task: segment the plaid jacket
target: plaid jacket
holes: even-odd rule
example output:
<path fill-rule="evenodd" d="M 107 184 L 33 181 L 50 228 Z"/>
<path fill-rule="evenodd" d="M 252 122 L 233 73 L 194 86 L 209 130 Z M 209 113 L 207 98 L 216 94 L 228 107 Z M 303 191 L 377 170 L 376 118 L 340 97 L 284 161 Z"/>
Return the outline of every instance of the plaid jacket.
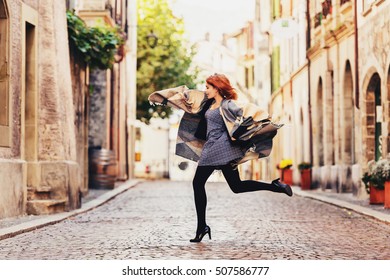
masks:
<path fill-rule="evenodd" d="M 219 109 L 225 123 L 227 130 L 232 141 L 246 148 L 246 152 L 243 158 L 234 164 L 240 164 L 249 160 L 265 157 L 269 155 L 272 149 L 272 139 L 277 134 L 277 130 L 284 125 L 272 123 L 270 115 L 251 103 L 241 104 L 234 100 L 223 100 Z M 190 160 L 198 161 L 205 141 L 200 135 L 205 135 L 206 128 L 203 121 L 205 112 L 210 105 L 204 92 L 202 91 L 189 89 L 185 86 L 177 87 L 154 92 L 149 97 L 149 102 L 153 105 L 166 105 L 175 108 L 184 110 L 185 112 L 180 122 L 177 139 L 176 148 L 176 154 Z"/>

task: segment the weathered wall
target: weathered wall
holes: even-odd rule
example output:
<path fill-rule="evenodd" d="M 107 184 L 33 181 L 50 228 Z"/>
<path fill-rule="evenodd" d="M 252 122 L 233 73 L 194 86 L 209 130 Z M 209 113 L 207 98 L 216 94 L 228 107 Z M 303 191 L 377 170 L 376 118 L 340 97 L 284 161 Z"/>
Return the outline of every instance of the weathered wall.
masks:
<path fill-rule="evenodd" d="M 360 19 L 361 25 L 359 28 L 359 42 L 366 42 L 359 44 L 359 60 L 360 92 L 361 96 L 360 100 L 361 112 L 361 119 L 364 121 L 367 117 L 367 108 L 369 101 L 367 90 L 368 81 L 376 71 L 380 78 L 381 103 L 383 112 L 382 125 L 382 155 L 383 157 L 390 153 L 390 86 L 389 82 L 390 68 L 390 20 L 389 16 L 390 10 L 390 3 L 386 1 Z M 364 141 L 363 148 L 364 151 L 375 151 L 374 141 Z M 367 129 L 362 129 L 363 139 L 370 138 L 370 131 Z M 374 158 L 368 158 L 367 154 L 367 158 L 363 158 L 365 163 Z"/>
<path fill-rule="evenodd" d="M 26 209 L 26 166 L 24 161 L 18 160 L 12 160 L 0 159 L 0 219 L 2 218 L 16 216 L 20 215 L 24 213 Z"/>
<path fill-rule="evenodd" d="M 59 45 L 56 41 L 56 32 L 62 33 L 62 37 L 67 35 L 64 32 L 56 29 L 58 18 L 54 18 L 55 6 L 53 2 L 49 0 L 40 0 L 39 14 L 40 20 L 39 33 L 41 36 L 39 42 L 39 50 L 41 50 L 39 54 L 39 117 L 39 160 L 58 160 L 67 158 L 66 151 L 67 143 L 64 143 L 64 138 L 69 138 L 69 132 L 64 122 L 66 119 L 66 113 L 63 106 L 69 101 L 67 99 L 63 100 L 61 97 L 60 88 L 61 80 L 70 73 L 61 73 L 61 69 L 57 67 L 60 62 L 56 60 L 65 58 L 64 52 L 59 55 Z M 66 60 L 60 61 L 66 64 Z"/>
<path fill-rule="evenodd" d="M 10 28 L 9 32 L 10 46 L 10 70 L 9 87 L 10 111 L 10 118 L 9 123 L 11 131 L 11 140 L 10 147 L 0 147 L 0 218 L 22 215 L 25 211 L 26 207 L 26 170 L 25 161 L 20 159 L 20 146 L 21 136 L 20 132 L 21 124 L 21 111 L 20 107 L 21 91 L 21 70 L 22 58 L 20 54 L 22 51 L 22 30 L 20 25 L 21 19 L 21 2 L 16 0 L 8 0 L 7 2 L 9 13 Z"/>
<path fill-rule="evenodd" d="M 37 214 L 54 212 L 80 207 L 80 191 L 79 166 L 76 161 L 77 157 L 75 141 L 74 110 L 71 84 L 70 67 L 65 9 L 65 2 L 60 0 L 28 0 L 24 1 L 8 0 L 7 2 L 10 13 L 10 93 L 10 126 L 12 133 L 12 140 L 9 148 L 0 148 L 0 218 L 21 215 L 27 213 Z M 23 2 L 38 13 L 38 21 L 35 27 L 38 29 L 37 45 L 39 52 L 34 59 L 38 66 L 37 80 L 38 110 L 37 114 L 38 132 L 37 140 L 38 152 L 38 158 L 26 161 L 22 152 L 30 135 L 22 137 L 22 125 L 25 121 L 25 103 L 27 98 L 22 91 L 24 80 L 22 68 L 25 42 L 22 35 L 26 24 L 22 15 Z"/>
<path fill-rule="evenodd" d="M 92 92 L 90 97 L 89 120 L 89 130 L 88 141 L 89 147 L 96 147 L 98 146 L 102 148 L 109 149 L 107 146 L 107 120 L 109 119 L 107 115 L 107 87 L 109 87 L 107 76 L 107 72 L 100 70 L 92 70 L 90 76 L 90 83 L 93 87 Z"/>
<path fill-rule="evenodd" d="M 85 195 L 88 191 L 88 154 L 87 147 L 88 143 L 87 116 L 87 102 L 89 102 L 89 94 L 86 82 L 87 82 L 86 75 L 86 64 L 78 57 L 74 51 L 71 51 L 71 71 L 73 99 L 73 103 L 75 110 L 75 123 L 76 145 L 77 160 L 79 167 L 79 171 L 81 186 L 80 185 L 81 191 Z"/>

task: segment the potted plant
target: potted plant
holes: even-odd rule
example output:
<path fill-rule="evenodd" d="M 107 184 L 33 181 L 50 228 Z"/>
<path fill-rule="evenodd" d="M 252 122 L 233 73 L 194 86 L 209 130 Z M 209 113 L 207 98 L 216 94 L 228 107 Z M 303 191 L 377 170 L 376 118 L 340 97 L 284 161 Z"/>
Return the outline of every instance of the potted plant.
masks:
<path fill-rule="evenodd" d="M 285 184 L 292 185 L 293 182 L 292 177 L 292 170 L 291 168 L 293 164 L 291 159 L 284 159 L 276 166 L 279 171 L 280 169 L 280 173 L 281 181 L 285 183 Z"/>
<path fill-rule="evenodd" d="M 372 160 L 368 162 L 368 170 L 363 175 L 362 180 L 365 185 L 367 193 L 371 194 L 370 195 L 370 204 L 384 204 L 385 200 L 385 185 L 386 181 L 390 181 L 390 166 L 389 159 L 382 159 L 377 161 Z M 388 207 L 390 207 L 390 201 L 387 203 L 389 203 Z M 388 199 L 390 199 L 389 194 Z"/>
<path fill-rule="evenodd" d="M 312 164 L 308 162 L 303 162 L 298 165 L 299 172 L 300 170 L 301 180 L 301 189 L 304 190 L 310 190 L 311 186 L 311 172 Z"/>
<path fill-rule="evenodd" d="M 384 208 L 390 208 L 390 153 L 386 159 L 379 160 L 377 163 L 377 170 L 378 176 L 380 176 L 384 182 Z"/>

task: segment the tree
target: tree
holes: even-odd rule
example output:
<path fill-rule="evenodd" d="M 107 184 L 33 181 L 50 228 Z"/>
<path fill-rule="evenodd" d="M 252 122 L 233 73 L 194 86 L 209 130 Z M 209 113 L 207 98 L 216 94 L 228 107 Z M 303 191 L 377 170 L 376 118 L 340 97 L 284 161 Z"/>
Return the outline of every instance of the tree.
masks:
<path fill-rule="evenodd" d="M 151 106 L 146 98 L 156 90 L 164 89 L 181 85 L 186 85 L 190 88 L 195 87 L 196 71 L 190 72 L 190 68 L 194 52 L 193 46 L 189 46 L 188 42 L 185 38 L 184 33 L 184 25 L 183 20 L 174 16 L 170 8 L 167 0 L 138 0 L 138 7 L 137 63 L 137 118 L 145 122 L 149 121 L 151 117 L 159 117 L 163 118 L 168 117 L 171 112 L 171 108 L 164 106 Z M 155 47 L 151 47 L 148 43 L 147 36 L 155 33 L 158 39 Z"/>

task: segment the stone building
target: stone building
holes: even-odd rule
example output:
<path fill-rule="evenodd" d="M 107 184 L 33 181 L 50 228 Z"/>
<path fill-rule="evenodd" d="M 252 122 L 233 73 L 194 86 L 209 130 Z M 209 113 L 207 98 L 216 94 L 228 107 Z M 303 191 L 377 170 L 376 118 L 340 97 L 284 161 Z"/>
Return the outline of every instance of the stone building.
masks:
<path fill-rule="evenodd" d="M 355 176 L 359 177 L 359 168 L 355 166 L 358 162 L 356 151 L 360 142 L 357 136 L 358 128 L 357 124 L 358 112 L 354 91 L 355 55 L 355 32 L 353 3 L 349 1 L 324 1 L 316 5 L 309 6 L 310 21 L 310 48 L 308 52 L 308 58 L 310 62 L 310 95 L 312 115 L 312 143 L 313 174 L 314 184 L 320 185 L 324 188 L 331 188 L 339 192 L 346 192 L 357 191 L 360 181 L 351 179 Z"/>
<path fill-rule="evenodd" d="M 360 196 L 366 195 L 361 185 L 361 175 L 366 168 L 368 160 L 376 160 L 387 155 L 389 151 L 388 142 L 389 104 L 388 87 L 389 66 L 390 58 L 387 51 L 389 44 L 389 21 L 387 17 L 390 8 L 389 1 L 342 1 L 324 1 L 322 7 L 322 14 L 329 9 L 324 21 L 316 12 L 314 16 L 314 26 L 312 26 L 312 43 L 311 48 L 308 52 L 311 63 L 311 91 L 313 116 L 312 120 L 313 132 L 313 149 L 314 179 L 326 188 L 332 188 L 338 192 L 352 192 Z"/>
<path fill-rule="evenodd" d="M 388 15 L 390 11 L 390 2 L 381 0 L 371 1 L 328 0 L 320 1 L 293 1 L 273 0 L 271 12 L 280 11 L 281 18 L 291 17 L 305 26 L 305 40 L 300 30 L 291 41 L 281 41 L 280 48 L 284 45 L 285 50 L 280 50 L 280 59 L 276 59 L 274 42 L 271 56 L 274 70 L 275 65 L 281 68 L 272 73 L 273 84 L 279 78 L 279 86 L 273 87 L 271 109 L 290 129 L 282 132 L 280 142 L 276 142 L 278 154 L 272 158 L 275 162 L 286 157 L 292 158 L 294 165 L 294 183 L 298 185 L 300 181 L 297 165 L 303 161 L 310 161 L 313 165 L 313 186 L 340 192 L 351 192 L 363 198 L 366 194 L 361 182 L 361 177 L 367 166 L 368 161 L 385 157 L 389 152 L 389 71 L 390 57 L 388 52 L 390 39 Z M 298 57 L 304 48 L 306 56 L 302 62 L 295 66 L 294 57 Z M 294 51 L 295 41 L 300 36 L 299 42 L 306 41 L 306 46 L 298 46 L 298 51 Z M 302 19 L 302 15 L 307 15 L 305 23 Z M 283 57 L 283 52 L 291 52 Z"/>
<path fill-rule="evenodd" d="M 258 90 L 261 106 L 269 111 L 275 122 L 284 124 L 273 141 L 274 147 L 270 157 L 268 157 L 262 170 L 262 178 L 270 179 L 281 176 L 275 166 L 283 159 L 288 158 L 293 159 L 294 163 L 305 161 L 310 161 L 310 152 L 309 105 L 308 101 L 309 91 L 308 84 L 309 76 L 306 56 L 307 42 L 306 36 L 307 26 L 306 14 L 307 4 L 305 0 L 293 1 L 275 0 L 271 1 L 256 1 L 255 34 L 257 47 L 254 55 L 260 63 L 255 72 L 259 84 L 261 80 L 261 86 Z"/>
<path fill-rule="evenodd" d="M 108 26 L 121 28 L 126 34 L 126 42 L 121 54 L 116 56 L 113 68 L 105 70 L 85 68 L 84 91 L 86 87 L 89 93 L 76 93 L 75 98 L 82 96 L 86 99 L 80 101 L 81 113 L 86 118 L 82 121 L 84 133 L 79 140 L 78 145 L 84 156 L 84 163 L 91 161 L 85 148 L 94 149 L 104 149 L 112 151 L 115 157 L 117 171 L 116 176 L 118 180 L 126 180 L 134 176 L 134 154 L 136 95 L 136 25 L 136 0 L 69 0 L 68 9 L 74 9 L 77 15 L 84 20 L 89 27 L 104 24 Z M 84 164 L 84 179 L 85 183 L 84 189 L 86 193 L 88 185 L 88 164 Z"/>
<path fill-rule="evenodd" d="M 0 147 L 0 218 L 22 215 L 26 213 L 32 214 L 56 212 L 80 207 L 80 191 L 79 168 L 75 147 L 74 106 L 73 108 L 69 55 L 68 55 L 67 28 L 64 1 L 38 0 L 1 0 L 0 6 Z"/>
<path fill-rule="evenodd" d="M 80 207 L 82 196 L 88 193 L 88 148 L 92 134 L 88 128 L 90 117 L 90 77 L 88 68 L 79 57 L 73 55 L 69 48 L 67 28 L 66 10 L 77 4 L 87 4 L 88 1 L 36 0 L 0 0 L 0 218 L 12 217 L 28 214 L 46 214 L 71 210 Z M 96 110 L 104 113 L 97 130 L 91 130 L 97 135 L 103 135 L 102 147 L 114 150 L 118 161 L 118 169 L 117 178 L 124 180 L 133 177 L 134 159 L 135 92 L 136 54 L 136 0 L 89 1 L 89 4 L 99 4 L 103 7 L 97 12 L 103 14 L 112 22 L 114 18 L 123 30 L 127 32 L 125 48 L 123 54 L 116 57 L 117 60 L 111 72 L 105 72 L 100 94 L 95 95 L 96 99 L 102 97 L 105 101 Z"/>
<path fill-rule="evenodd" d="M 359 98 L 359 124 L 361 124 L 360 138 L 363 143 L 358 152 L 362 155 L 361 162 L 363 170 L 369 160 L 376 160 L 386 157 L 390 152 L 390 44 L 390 20 L 389 16 L 390 10 L 390 1 L 376 0 L 367 0 L 363 1 L 358 1 L 356 22 L 357 21 L 358 40 L 357 41 L 358 57 L 357 61 L 358 65 L 359 90 L 358 94 Z"/>

